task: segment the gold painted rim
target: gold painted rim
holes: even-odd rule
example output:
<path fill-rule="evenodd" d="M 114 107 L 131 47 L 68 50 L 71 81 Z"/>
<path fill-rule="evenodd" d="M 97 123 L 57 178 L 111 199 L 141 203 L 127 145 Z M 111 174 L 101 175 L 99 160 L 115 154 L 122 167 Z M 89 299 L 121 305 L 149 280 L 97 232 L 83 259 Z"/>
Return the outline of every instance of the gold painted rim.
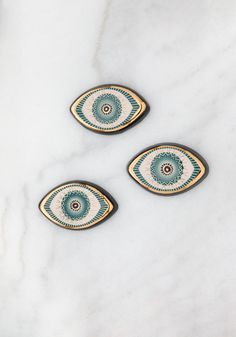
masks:
<path fill-rule="evenodd" d="M 93 226 L 104 220 L 111 212 L 113 210 L 114 206 L 108 197 L 107 197 L 99 190 L 93 186 L 86 184 L 78 182 L 77 184 L 83 185 L 84 187 L 88 187 L 97 193 L 99 193 L 103 198 L 107 204 L 108 205 L 108 209 L 107 210 L 101 218 L 93 222 L 92 224 L 79 226 L 65 226 L 63 225 L 59 222 L 51 217 L 44 208 L 45 204 L 52 194 L 62 187 L 68 187 L 72 185 L 76 184 L 76 182 L 72 182 L 70 183 L 63 184 L 59 186 L 58 186 L 52 190 L 47 194 L 45 196 L 41 201 L 39 204 L 39 208 L 45 217 L 55 224 L 58 225 L 63 228 L 68 229 L 76 230 L 88 228 Z"/>
<path fill-rule="evenodd" d="M 97 132 L 106 133 L 110 133 L 118 131 L 123 129 L 127 127 L 140 117 L 143 114 L 147 107 L 146 103 L 142 100 L 139 96 L 129 89 L 122 86 L 116 85 L 105 85 L 103 86 L 97 87 L 87 91 L 83 94 L 77 98 L 71 106 L 70 110 L 73 115 L 79 123 L 80 123 L 87 128 L 93 130 Z M 92 93 L 98 90 L 99 88 L 101 89 L 112 88 L 121 89 L 127 92 L 130 96 L 134 98 L 139 105 L 139 108 L 134 115 L 130 121 L 123 125 L 112 129 L 113 130 L 101 130 L 95 127 L 89 125 L 81 119 L 78 115 L 76 111 L 76 108 L 81 101 L 87 94 L 91 92 Z"/>
<path fill-rule="evenodd" d="M 162 145 L 158 146 L 155 146 L 146 150 L 137 156 L 131 163 L 128 168 L 129 173 L 135 181 L 145 188 L 157 194 L 165 194 L 163 195 L 177 194 L 184 191 L 188 189 L 203 177 L 206 171 L 206 168 L 198 157 L 188 150 L 182 148 L 175 145 Z M 145 185 L 142 181 L 138 180 L 133 170 L 135 165 L 141 157 L 152 150 L 154 150 L 168 147 L 168 146 L 185 152 L 196 161 L 200 168 L 200 172 L 188 185 L 181 188 L 176 191 L 158 191 L 155 189 L 149 186 Z"/>

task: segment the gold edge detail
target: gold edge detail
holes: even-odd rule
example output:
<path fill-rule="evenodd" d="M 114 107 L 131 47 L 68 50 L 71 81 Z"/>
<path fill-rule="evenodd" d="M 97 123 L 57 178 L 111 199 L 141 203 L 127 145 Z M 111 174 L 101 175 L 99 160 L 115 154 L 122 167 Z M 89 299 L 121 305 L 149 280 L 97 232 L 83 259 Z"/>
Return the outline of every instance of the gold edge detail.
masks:
<path fill-rule="evenodd" d="M 147 186 L 139 180 L 137 178 L 133 170 L 134 167 L 140 158 L 151 150 L 166 148 L 168 145 L 161 145 L 161 146 L 154 147 L 143 152 L 131 162 L 128 168 L 129 173 L 135 181 L 145 188 L 157 194 L 176 194 L 188 189 L 198 181 L 200 180 L 205 173 L 206 169 L 202 162 L 194 154 L 189 151 L 177 146 L 171 145 L 168 146 L 171 146 L 173 148 L 184 151 L 196 161 L 200 168 L 200 172 L 193 180 L 193 181 L 186 186 L 183 187 L 177 191 L 157 191 L 156 189 L 152 188 L 149 186 Z"/>
<path fill-rule="evenodd" d="M 121 130 L 127 127 L 131 124 L 143 114 L 147 107 L 144 101 L 142 101 L 140 97 L 136 94 L 130 90 L 124 87 L 120 86 L 112 85 L 107 85 L 109 86 L 104 86 L 98 87 L 94 89 L 86 91 L 86 92 L 77 98 L 71 106 L 70 111 L 77 121 L 87 128 L 93 130 L 103 133 L 110 133 Z M 136 100 L 139 105 L 139 108 L 135 114 L 130 121 L 123 125 L 115 128 L 111 130 L 100 130 L 97 128 L 89 125 L 81 119 L 78 115 L 76 111 L 76 108 L 81 101 L 89 92 L 93 92 L 99 89 L 99 88 L 103 89 L 108 88 L 112 88 L 121 89 L 127 92 Z"/>
<path fill-rule="evenodd" d="M 74 182 L 67 184 L 58 186 L 45 195 L 39 204 L 39 209 L 45 217 L 53 223 L 60 226 L 61 227 L 67 229 L 76 230 L 83 229 L 91 227 L 105 219 L 111 212 L 113 210 L 114 206 L 110 200 L 99 190 L 96 188 L 88 184 L 78 183 L 86 187 L 88 187 L 101 195 L 107 204 L 108 205 L 108 209 L 107 210 L 101 218 L 88 225 L 76 226 L 65 226 L 51 217 L 45 210 L 44 208 L 45 204 L 50 196 L 59 189 L 63 186 L 64 187 L 68 187 L 71 185 L 77 184 Z"/>

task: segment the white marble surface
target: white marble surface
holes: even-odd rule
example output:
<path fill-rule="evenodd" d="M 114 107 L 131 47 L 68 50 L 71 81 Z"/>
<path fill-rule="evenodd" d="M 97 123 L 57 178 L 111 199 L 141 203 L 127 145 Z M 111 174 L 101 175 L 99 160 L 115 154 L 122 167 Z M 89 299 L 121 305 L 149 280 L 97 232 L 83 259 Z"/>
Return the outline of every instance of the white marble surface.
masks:
<path fill-rule="evenodd" d="M 0 5 L 0 128 L 0 149 L 1 157 L 0 180 L 1 193 L 0 263 L 0 337 L 236 337 L 236 192 L 235 175 L 236 87 L 236 0 L 147 0 L 143 1 L 109 0 L 39 0 L 1 0 Z M 170 198 L 159 197 L 147 192 L 130 179 L 126 172 L 126 165 L 132 156 L 145 147 L 163 141 L 179 142 L 197 150 L 209 162 L 210 174 L 204 182 L 187 193 Z M 151 105 L 151 112 L 143 122 L 122 134 L 111 136 L 98 135 L 81 127 L 69 113 L 69 105 L 80 93 L 96 85 L 106 83 L 118 83 L 126 85 L 140 92 Z M 84 179 L 104 186 L 119 202 L 119 211 L 107 222 L 90 230 L 77 232 L 64 230 L 47 221 L 38 210 L 38 202 L 47 191 L 60 183 L 75 179 Z"/>

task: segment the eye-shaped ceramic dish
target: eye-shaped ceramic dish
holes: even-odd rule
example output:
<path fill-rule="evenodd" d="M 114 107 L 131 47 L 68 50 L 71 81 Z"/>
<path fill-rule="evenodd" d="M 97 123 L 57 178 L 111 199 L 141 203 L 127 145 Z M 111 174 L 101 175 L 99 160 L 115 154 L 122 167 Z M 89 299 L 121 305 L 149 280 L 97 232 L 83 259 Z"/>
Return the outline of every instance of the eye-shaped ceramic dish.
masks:
<path fill-rule="evenodd" d="M 102 188 L 89 182 L 83 181 L 72 181 L 63 184 L 56 187 L 46 194 L 46 195 L 41 201 L 39 205 L 39 209 L 45 216 L 47 218 L 54 223 L 64 228 L 71 229 L 84 229 L 98 224 L 106 220 L 114 214 L 118 208 L 118 205 L 112 196 Z"/>
<path fill-rule="evenodd" d="M 195 151 L 185 146 L 174 143 L 162 143 L 150 147 L 142 151 L 133 158 L 128 165 L 128 171 L 132 178 L 139 184 L 146 189 L 156 194 L 168 196 L 182 193 L 192 188 L 200 183 L 208 175 L 209 169 L 208 165 L 204 159 Z"/>
<path fill-rule="evenodd" d="M 99 133 L 108 134 L 118 133 L 123 131 L 127 128 L 133 126 L 144 118 L 149 111 L 149 106 L 142 97 L 133 90 L 123 86 L 114 84 L 106 84 L 90 89 L 78 97 L 70 107 L 71 112 L 78 122 L 82 124 L 85 127 L 91 130 Z"/>

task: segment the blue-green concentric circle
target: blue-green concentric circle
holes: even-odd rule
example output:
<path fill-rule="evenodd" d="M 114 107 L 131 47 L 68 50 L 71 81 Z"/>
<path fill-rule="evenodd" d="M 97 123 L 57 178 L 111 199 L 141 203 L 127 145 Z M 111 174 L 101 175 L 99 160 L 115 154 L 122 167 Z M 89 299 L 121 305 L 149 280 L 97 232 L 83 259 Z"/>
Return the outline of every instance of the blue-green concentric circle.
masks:
<path fill-rule="evenodd" d="M 158 155 L 152 160 L 150 168 L 151 174 L 154 180 L 163 185 L 171 185 L 179 181 L 183 173 L 183 164 L 180 158 L 174 154 L 169 152 L 165 152 Z"/>
<path fill-rule="evenodd" d="M 120 101 L 115 95 L 111 94 L 103 94 L 98 97 L 95 100 L 93 104 L 92 109 L 93 114 L 97 121 L 101 123 L 108 124 L 115 122 L 120 116 L 122 111 L 122 106 Z"/>
<path fill-rule="evenodd" d="M 63 198 L 61 203 L 61 207 L 64 214 L 64 215 L 72 220 L 78 220 L 84 218 L 88 213 L 90 209 L 90 204 L 89 199 L 86 195 L 86 194 L 80 191 L 71 191 L 66 194 Z"/>

